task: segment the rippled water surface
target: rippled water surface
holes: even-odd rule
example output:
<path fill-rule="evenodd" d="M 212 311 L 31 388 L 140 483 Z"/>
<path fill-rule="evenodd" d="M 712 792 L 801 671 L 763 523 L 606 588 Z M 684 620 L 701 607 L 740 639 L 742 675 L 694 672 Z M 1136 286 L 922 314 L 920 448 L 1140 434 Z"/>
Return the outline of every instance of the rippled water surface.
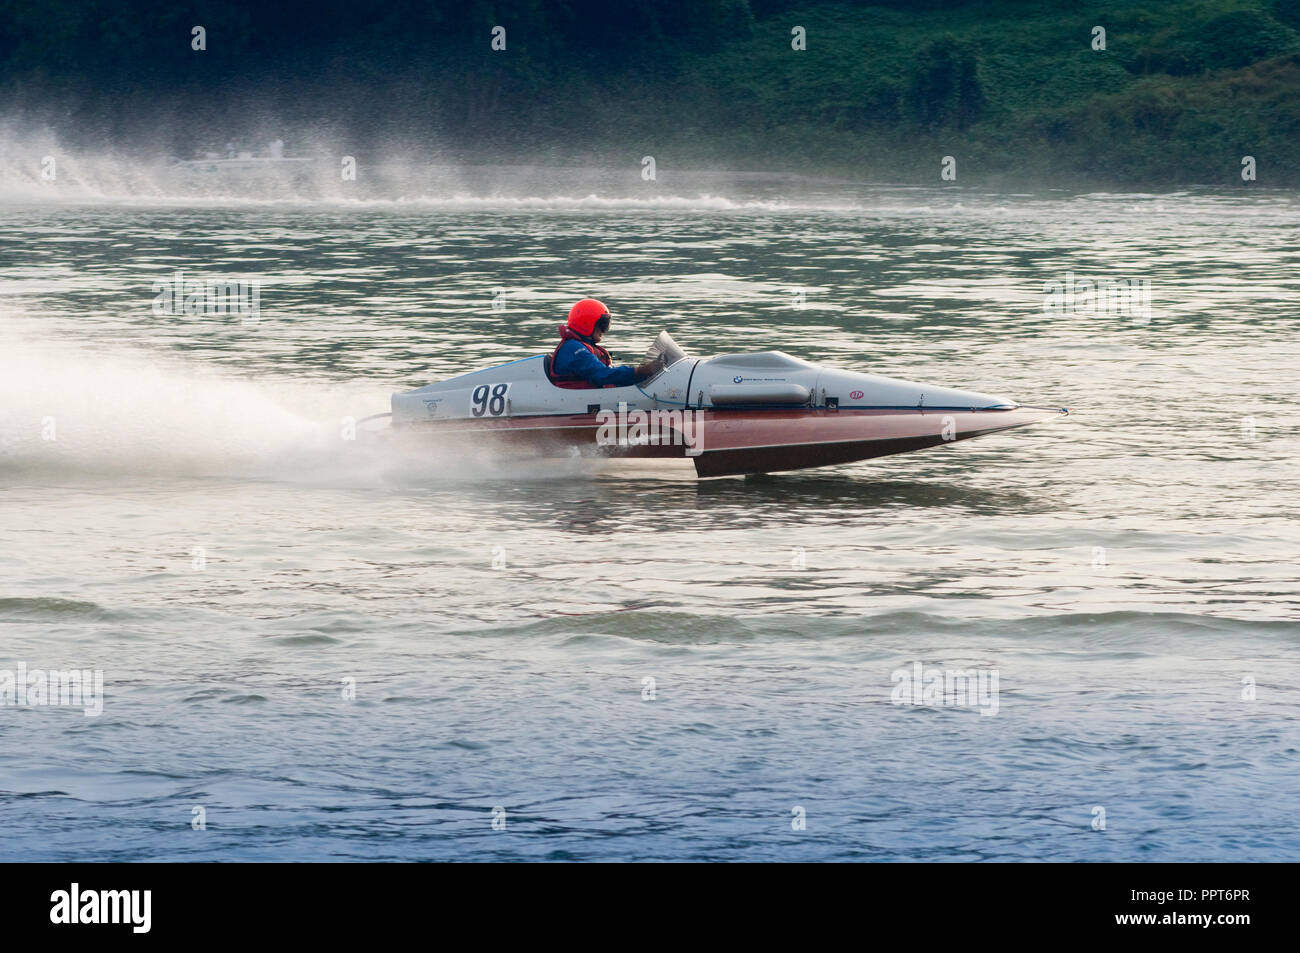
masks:
<path fill-rule="evenodd" d="M 996 195 L 762 180 L 615 188 L 578 179 L 513 192 L 481 186 L 396 200 L 10 199 L 0 223 L 0 667 L 102 669 L 106 698 L 98 718 L 62 707 L 0 707 L 0 819 L 3 859 L 806 859 L 1297 860 L 1300 574 L 1296 527 L 1300 272 L 1300 201 L 1284 192 Z M 550 349 L 568 303 L 591 292 L 612 306 L 614 357 L 634 361 L 663 327 L 694 355 L 775 348 L 817 362 L 1072 408 L 1066 420 L 912 454 L 758 480 L 698 481 L 682 466 L 470 458 L 396 445 L 369 429 L 344 441 L 345 419 L 385 411 L 389 392 Z M 260 317 L 155 315 L 152 285 L 180 271 L 193 278 L 255 277 L 262 282 Z M 998 672 L 997 709 L 892 704 L 893 673 L 923 668 Z M 1044 284 L 1073 277 L 1149 280 L 1150 315 L 1044 311 Z"/>

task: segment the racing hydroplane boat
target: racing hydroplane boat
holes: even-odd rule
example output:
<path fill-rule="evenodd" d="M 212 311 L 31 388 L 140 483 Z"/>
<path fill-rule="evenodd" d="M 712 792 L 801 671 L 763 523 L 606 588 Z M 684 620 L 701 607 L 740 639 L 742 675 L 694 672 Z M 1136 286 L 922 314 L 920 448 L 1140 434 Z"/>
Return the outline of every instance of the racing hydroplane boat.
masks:
<path fill-rule="evenodd" d="M 847 463 L 975 437 L 1065 415 L 1067 409 L 1028 407 L 996 396 L 817 366 L 778 351 L 727 354 L 707 359 L 691 358 L 663 331 L 645 357 L 661 364 L 654 376 L 630 386 L 576 389 L 553 382 L 549 355 L 541 355 L 474 372 L 391 396 L 392 425 L 399 432 L 425 432 L 475 448 L 496 447 L 527 454 L 690 458 L 700 477 L 763 473 Z"/>

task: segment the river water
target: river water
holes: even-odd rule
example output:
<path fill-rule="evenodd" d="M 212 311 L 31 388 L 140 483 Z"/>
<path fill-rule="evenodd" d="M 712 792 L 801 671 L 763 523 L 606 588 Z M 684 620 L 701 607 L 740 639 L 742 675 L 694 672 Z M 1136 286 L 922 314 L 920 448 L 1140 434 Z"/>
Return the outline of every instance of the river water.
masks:
<path fill-rule="evenodd" d="M 547 182 L 461 178 L 457 190 L 395 198 L 22 192 L 4 197 L 0 238 L 0 670 L 101 670 L 103 712 L 12 701 L 0 709 L 0 859 L 1219 860 L 1300 860 L 1297 466 L 1300 203 L 1292 193 L 989 194 L 963 189 L 896 189 L 743 176 L 626 182 L 555 172 Z M 661 328 L 694 355 L 777 348 L 810 361 L 1071 408 L 1065 420 L 898 457 L 752 480 L 699 481 L 681 465 L 525 461 L 397 447 L 354 419 L 386 410 L 388 393 L 550 349 L 569 303 L 590 293 L 611 305 L 614 358 L 634 362 Z M 259 281 L 258 315 L 157 314 L 153 285 L 188 278 Z M 975 704 L 897 704 L 900 676 L 919 671 L 996 673 L 996 693 Z M 1144 280 L 1150 308 L 1044 307 L 1053 281 Z"/>

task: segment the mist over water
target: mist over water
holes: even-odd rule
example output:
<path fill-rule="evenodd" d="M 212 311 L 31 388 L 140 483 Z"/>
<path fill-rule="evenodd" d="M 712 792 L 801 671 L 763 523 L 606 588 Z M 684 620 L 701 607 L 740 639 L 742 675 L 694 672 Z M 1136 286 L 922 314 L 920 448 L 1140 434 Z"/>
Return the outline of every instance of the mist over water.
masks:
<path fill-rule="evenodd" d="M 318 176 L 192 181 L 168 163 L 59 152 L 55 140 L 0 138 L 0 665 L 103 668 L 108 699 L 99 719 L 56 708 L 0 709 L 0 813 L 11 857 L 123 859 L 536 858 L 629 859 L 1294 859 L 1300 590 L 1295 519 L 1299 284 L 1296 197 L 1289 193 L 1001 194 L 665 168 L 647 182 L 634 155 L 624 170 L 465 166 L 412 157 L 360 162 L 357 182 L 341 181 L 328 143 Z M 614 359 L 633 361 L 664 327 L 694 356 L 774 348 L 820 363 L 1071 407 L 1068 420 L 919 453 L 756 481 L 696 481 L 688 468 L 464 457 L 388 439 L 375 421 L 344 440 L 348 422 L 386 411 L 389 393 L 551 349 L 568 304 L 589 293 L 612 306 Z M 999 713 L 891 705 L 891 673 L 913 663 L 1000 671 Z M 198 279 L 257 276 L 260 315 L 157 315 L 152 286 L 179 273 Z M 1151 314 L 1044 313 L 1044 284 L 1067 276 L 1150 279 Z M 43 150 L 58 156 L 56 180 L 40 179 Z M 206 806 L 210 830 L 190 830 L 193 806 Z M 808 830 L 791 830 L 792 806 L 807 808 Z M 506 832 L 490 828 L 495 806 L 510 814 Z M 1094 806 L 1106 807 L 1107 831 L 1092 830 Z"/>
<path fill-rule="evenodd" d="M 270 161 L 269 143 L 241 143 L 235 152 L 205 149 L 182 155 L 136 148 L 129 152 L 65 146 L 54 131 L 0 122 L 0 199 L 9 202 L 112 202 L 157 204 L 338 203 L 346 206 L 403 204 L 432 209 L 657 209 L 669 211 L 781 210 L 788 208 L 852 209 L 858 207 L 839 182 L 819 177 L 737 171 L 661 168 L 632 155 L 621 168 L 466 162 L 408 145 L 375 142 L 364 153 L 337 142 L 310 137 L 289 143 L 280 161 Z"/>

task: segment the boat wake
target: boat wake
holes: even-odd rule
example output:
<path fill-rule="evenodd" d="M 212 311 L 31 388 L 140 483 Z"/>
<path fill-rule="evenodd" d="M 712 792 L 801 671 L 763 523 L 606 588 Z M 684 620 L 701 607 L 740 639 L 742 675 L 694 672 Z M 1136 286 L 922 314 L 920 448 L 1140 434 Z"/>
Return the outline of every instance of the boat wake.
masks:
<path fill-rule="evenodd" d="M 250 381 L 237 379 L 182 358 L 127 351 L 92 351 L 63 339 L 41 340 L 15 335 L 7 314 L 0 323 L 8 331 L 0 339 L 0 476 L 15 482 L 46 481 L 93 482 L 107 478 L 229 478 L 326 486 L 363 487 L 475 478 L 505 473 L 495 456 L 441 453 L 435 441 L 413 445 L 389 439 L 365 418 L 387 402 L 388 393 L 361 387 L 282 379 Z"/>

